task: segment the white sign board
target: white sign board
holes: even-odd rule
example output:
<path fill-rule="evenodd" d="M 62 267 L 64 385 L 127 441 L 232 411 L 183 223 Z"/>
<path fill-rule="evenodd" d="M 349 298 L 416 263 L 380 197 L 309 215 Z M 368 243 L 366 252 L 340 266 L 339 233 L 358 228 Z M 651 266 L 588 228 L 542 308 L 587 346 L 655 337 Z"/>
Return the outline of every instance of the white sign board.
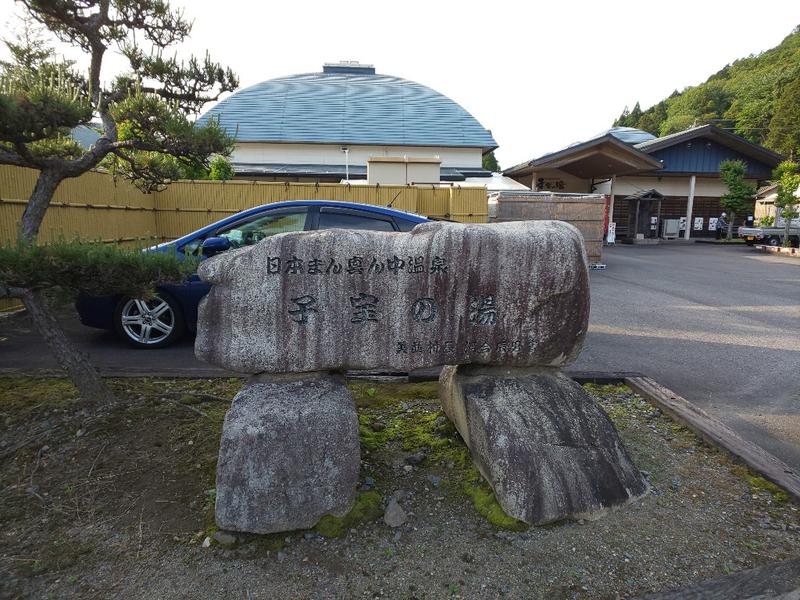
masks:
<path fill-rule="evenodd" d="M 607 239 L 607 244 L 611 245 L 615 245 L 615 238 L 616 222 L 609 222 L 608 226 Z"/>
<path fill-rule="evenodd" d="M 679 227 L 680 231 L 682 231 L 686 230 L 687 224 L 687 220 L 685 216 L 679 218 Z"/>
<path fill-rule="evenodd" d="M 703 227 L 704 220 L 703 217 L 696 217 L 694 218 L 694 222 L 693 229 L 696 231 L 702 231 Z"/>
<path fill-rule="evenodd" d="M 717 230 L 717 226 L 718 218 L 716 217 L 711 217 L 709 218 L 708 229 L 710 231 L 715 231 Z"/>

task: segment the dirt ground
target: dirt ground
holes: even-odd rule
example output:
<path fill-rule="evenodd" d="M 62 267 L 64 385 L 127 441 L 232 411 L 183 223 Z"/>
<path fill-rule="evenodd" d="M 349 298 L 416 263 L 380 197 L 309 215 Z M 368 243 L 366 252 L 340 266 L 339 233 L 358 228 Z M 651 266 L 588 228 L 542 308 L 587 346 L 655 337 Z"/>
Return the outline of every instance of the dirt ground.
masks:
<path fill-rule="evenodd" d="M 362 426 L 362 487 L 357 511 L 344 520 L 330 519 L 313 530 L 268 536 L 240 536 L 232 548 L 214 542 L 214 473 L 220 429 L 228 403 L 240 385 L 240 380 L 114 380 L 121 403 L 98 411 L 85 408 L 65 380 L 0 379 L 0 598 L 363 598 L 628 598 L 800 555 L 800 511 L 787 495 L 706 445 L 626 388 L 588 386 L 613 420 L 636 465 L 645 472 L 653 488 L 647 496 L 594 521 L 566 522 L 539 528 L 524 528 L 503 514 L 485 483 L 480 482 L 461 439 L 439 410 L 435 384 L 352 384 Z M 406 524 L 394 529 L 385 524 L 380 513 L 391 497 L 397 498 L 407 515 Z"/>

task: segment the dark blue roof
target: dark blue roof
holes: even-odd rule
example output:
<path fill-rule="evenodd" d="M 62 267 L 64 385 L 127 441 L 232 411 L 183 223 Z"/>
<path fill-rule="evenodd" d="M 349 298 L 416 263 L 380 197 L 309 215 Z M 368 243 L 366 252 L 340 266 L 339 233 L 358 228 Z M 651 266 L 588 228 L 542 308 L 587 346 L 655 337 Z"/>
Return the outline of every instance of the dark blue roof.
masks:
<path fill-rule="evenodd" d="M 491 133 L 460 105 L 443 95 L 419 83 L 391 76 L 376 74 L 368 69 L 354 69 L 361 72 L 329 72 L 295 75 L 268 80 L 237 92 L 216 105 L 200 118 L 201 123 L 212 115 L 220 118 L 221 125 L 240 142 L 326 143 L 475 147 L 487 151 L 498 147 Z"/>
<path fill-rule="evenodd" d="M 638 144 L 634 147 L 662 161 L 663 166 L 659 173 L 690 173 L 718 175 L 721 162 L 732 159 L 744 161 L 747 165 L 747 177 L 759 179 L 766 179 L 770 177 L 773 168 L 783 160 L 782 156 L 714 125 L 703 125 Z"/>

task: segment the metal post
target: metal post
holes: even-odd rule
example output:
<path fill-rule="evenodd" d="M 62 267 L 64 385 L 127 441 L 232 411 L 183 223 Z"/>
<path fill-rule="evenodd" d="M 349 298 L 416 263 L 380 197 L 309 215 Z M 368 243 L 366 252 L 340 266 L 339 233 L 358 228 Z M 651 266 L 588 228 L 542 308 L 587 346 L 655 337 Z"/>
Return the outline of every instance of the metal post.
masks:
<path fill-rule="evenodd" d="M 659 198 L 658 202 L 657 217 L 657 225 L 655 238 L 664 237 L 658 234 L 660 229 L 663 232 L 661 216 L 662 203 L 662 199 Z"/>
<path fill-rule="evenodd" d="M 690 239 L 693 205 L 695 193 L 696 181 L 696 176 L 692 175 L 690 179 L 688 200 L 687 203 L 687 209 L 686 226 L 684 234 L 684 239 L 689 240 Z"/>
<path fill-rule="evenodd" d="M 614 190 L 616 178 L 616 175 L 612 175 L 611 177 L 609 193 L 608 221 L 609 224 L 614 221 Z"/>

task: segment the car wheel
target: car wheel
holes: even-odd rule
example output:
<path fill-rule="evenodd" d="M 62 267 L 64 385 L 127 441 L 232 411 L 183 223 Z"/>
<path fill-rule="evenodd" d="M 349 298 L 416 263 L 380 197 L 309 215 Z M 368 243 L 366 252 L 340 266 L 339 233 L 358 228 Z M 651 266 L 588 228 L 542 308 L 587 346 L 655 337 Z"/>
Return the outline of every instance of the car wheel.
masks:
<path fill-rule="evenodd" d="M 169 346 L 182 336 L 185 330 L 185 323 L 179 306 L 171 297 L 166 295 L 156 295 L 149 299 L 141 299 L 124 297 L 118 302 L 115 312 L 114 324 L 117 332 L 123 339 L 135 348 L 144 349 L 154 349 Z"/>
<path fill-rule="evenodd" d="M 764 240 L 763 244 L 769 246 L 773 247 L 777 247 L 781 245 L 781 241 L 779 237 L 772 236 L 765 240 Z"/>

